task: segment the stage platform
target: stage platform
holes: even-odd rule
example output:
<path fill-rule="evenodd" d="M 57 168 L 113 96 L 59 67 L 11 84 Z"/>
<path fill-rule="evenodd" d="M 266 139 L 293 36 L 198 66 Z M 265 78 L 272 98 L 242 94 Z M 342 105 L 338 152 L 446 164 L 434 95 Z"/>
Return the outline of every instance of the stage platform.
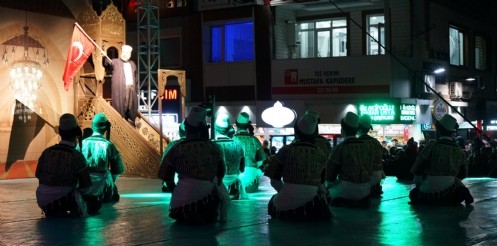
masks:
<path fill-rule="evenodd" d="M 314 222 L 298 223 L 273 220 L 267 214 L 267 204 L 274 191 L 265 177 L 262 181 L 260 192 L 249 194 L 250 200 L 231 201 L 229 212 L 229 219 L 227 223 L 204 226 L 189 226 L 178 224 L 168 217 L 170 194 L 161 192 L 161 182 L 156 179 L 148 179 L 123 177 L 117 181 L 121 194 L 121 200 L 114 204 L 105 204 L 98 215 L 86 218 L 44 218 L 36 204 L 35 193 L 37 179 L 0 180 L 0 245 L 166 245 L 234 245 L 238 246 L 251 245 L 407 245 L 497 245 L 497 180 L 488 178 L 475 178 L 463 180 L 475 197 L 475 203 L 469 206 L 445 207 L 414 207 L 408 204 L 408 195 L 411 185 L 397 182 L 395 177 L 388 177 L 383 184 L 385 194 L 381 199 L 374 200 L 371 208 L 364 210 L 341 208 L 332 208 L 333 218 L 328 222 Z"/>

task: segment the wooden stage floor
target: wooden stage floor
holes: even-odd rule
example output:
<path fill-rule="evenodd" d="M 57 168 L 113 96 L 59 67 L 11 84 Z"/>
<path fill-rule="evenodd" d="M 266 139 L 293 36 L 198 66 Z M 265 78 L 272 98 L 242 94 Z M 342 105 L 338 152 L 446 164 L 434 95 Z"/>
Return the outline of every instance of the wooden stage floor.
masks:
<path fill-rule="evenodd" d="M 121 194 L 120 202 L 113 204 L 105 204 L 98 215 L 86 218 L 44 218 L 36 204 L 35 195 L 37 179 L 0 180 L 0 245 L 175 245 L 308 245 L 462 245 L 497 245 L 497 180 L 488 178 L 473 178 L 464 181 L 474 196 L 476 201 L 472 206 L 442 207 L 413 207 L 408 204 L 408 195 L 411 185 L 397 182 L 395 177 L 388 177 L 383 184 L 385 194 L 382 198 L 373 201 L 373 206 L 365 211 L 345 208 L 331 208 L 334 216 L 330 222 L 314 222 L 298 223 L 273 220 L 267 215 L 267 202 L 274 193 L 266 178 L 262 179 L 261 192 L 249 194 L 251 199 L 234 201 L 230 204 L 228 223 L 203 226 L 188 226 L 178 224 L 168 217 L 170 194 L 160 192 L 160 180 L 124 177 L 118 180 Z"/>

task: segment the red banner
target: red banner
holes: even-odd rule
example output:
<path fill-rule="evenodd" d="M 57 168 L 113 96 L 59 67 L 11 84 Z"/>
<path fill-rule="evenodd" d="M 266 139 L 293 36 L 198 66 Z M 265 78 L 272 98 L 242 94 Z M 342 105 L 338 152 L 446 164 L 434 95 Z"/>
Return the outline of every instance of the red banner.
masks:
<path fill-rule="evenodd" d="M 65 90 L 68 91 L 70 87 L 71 82 L 74 76 L 79 70 L 83 65 L 95 49 L 95 45 L 92 41 L 86 34 L 78 25 L 75 25 L 74 28 L 71 41 L 70 46 L 67 57 L 63 76 L 64 86 Z"/>

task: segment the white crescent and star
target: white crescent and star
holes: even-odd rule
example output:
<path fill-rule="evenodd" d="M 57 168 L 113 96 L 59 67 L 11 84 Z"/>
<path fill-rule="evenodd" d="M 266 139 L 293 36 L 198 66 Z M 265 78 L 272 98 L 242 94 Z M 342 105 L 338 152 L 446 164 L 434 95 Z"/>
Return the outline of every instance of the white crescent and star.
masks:
<path fill-rule="evenodd" d="M 83 54 L 83 48 L 84 50 L 82 43 L 78 41 L 74 41 L 72 45 L 72 47 L 73 47 L 77 48 L 79 52 L 77 57 L 74 59 L 72 60 L 75 61 L 79 60 Z"/>

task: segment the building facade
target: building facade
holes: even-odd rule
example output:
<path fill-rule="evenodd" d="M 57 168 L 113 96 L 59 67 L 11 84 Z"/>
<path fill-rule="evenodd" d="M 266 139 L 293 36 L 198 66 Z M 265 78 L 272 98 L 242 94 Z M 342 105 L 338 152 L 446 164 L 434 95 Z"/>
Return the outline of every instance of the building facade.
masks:
<path fill-rule="evenodd" d="M 343 1 L 281 1 L 219 1 L 215 4 L 199 2 L 191 8 L 190 17 L 197 16 L 194 29 L 201 32 L 196 42 L 202 49 L 201 56 L 188 56 L 192 60 L 201 60 L 201 75 L 201 81 L 191 81 L 191 104 L 199 103 L 214 94 L 216 98 L 216 106 L 224 106 L 234 119 L 243 108 L 253 113 L 253 122 L 262 127 L 271 127 L 261 119 L 263 108 L 278 101 L 294 109 L 298 116 L 308 109 L 319 110 L 322 124 L 338 124 L 346 111 L 351 110 L 361 113 L 360 107 L 367 107 L 370 113 L 379 114 L 377 124 L 408 124 L 415 125 L 428 124 L 445 113 L 451 113 L 460 122 L 480 120 L 488 125 L 497 115 L 494 104 L 496 97 L 496 20 L 482 10 L 496 7 L 489 2 L 484 6 L 456 1 L 369 0 Z M 394 117 L 379 117 L 395 113 L 391 110 L 382 112 L 381 108 L 399 109 L 403 106 L 416 106 L 416 117 L 401 121 L 400 112 Z M 436 74 L 435 69 L 443 68 L 444 72 Z M 191 26 L 183 26 L 184 31 Z M 192 86 L 202 84 L 201 88 Z"/>
<path fill-rule="evenodd" d="M 292 135 L 293 119 L 308 109 L 320 111 L 320 132 L 331 139 L 340 133 L 339 120 L 348 110 L 374 115 L 375 135 L 389 138 L 424 137 L 420 131 L 431 128 L 432 121 L 445 113 L 453 114 L 462 126 L 470 129 L 481 124 L 484 131 L 497 129 L 497 22 L 495 1 L 428 0 L 231 0 L 194 1 L 182 0 L 161 0 L 157 2 L 160 29 L 158 39 L 160 62 L 153 68 L 185 70 L 187 91 L 179 96 L 186 98 L 186 106 L 213 103 L 216 110 L 228 113 L 233 123 L 240 112 L 247 111 L 261 138 Z M 65 112 L 77 112 L 78 90 L 82 84 L 75 80 L 70 90 L 65 92 L 61 79 L 74 23 L 82 7 L 79 0 L 49 1 L 45 4 L 24 5 L 19 2 L 7 1 L 0 3 L 0 12 L 4 18 L 0 22 L 3 65 L 0 71 L 4 78 L 11 78 L 10 69 L 13 57 L 22 55 L 21 48 L 14 54 L 10 43 L 13 37 L 23 33 L 24 27 L 29 27 L 29 34 L 41 41 L 48 52 L 50 63 L 42 68 L 43 73 L 41 87 L 37 89 L 37 103 L 30 121 L 21 117 L 26 111 L 19 111 L 12 82 L 2 84 L 0 103 L 0 137 L 9 140 L 9 145 L 0 145 L 0 163 L 7 171 L 10 166 L 35 162 L 42 150 L 58 141 L 55 131 L 58 117 Z M 132 57 L 136 62 L 144 36 L 140 36 L 137 21 L 137 5 L 143 2 L 130 0 L 100 1 L 94 0 L 92 5 L 103 9 L 102 4 L 113 2 L 126 20 L 126 42 L 135 48 Z M 288 108 L 290 115 L 278 115 L 281 110 L 278 105 Z M 437 68 L 445 68 L 445 73 L 435 74 Z M 265 114 L 277 118 L 263 120 Z M 140 99 L 151 96 L 140 93 Z M 177 122 L 186 116 L 179 115 Z"/>

